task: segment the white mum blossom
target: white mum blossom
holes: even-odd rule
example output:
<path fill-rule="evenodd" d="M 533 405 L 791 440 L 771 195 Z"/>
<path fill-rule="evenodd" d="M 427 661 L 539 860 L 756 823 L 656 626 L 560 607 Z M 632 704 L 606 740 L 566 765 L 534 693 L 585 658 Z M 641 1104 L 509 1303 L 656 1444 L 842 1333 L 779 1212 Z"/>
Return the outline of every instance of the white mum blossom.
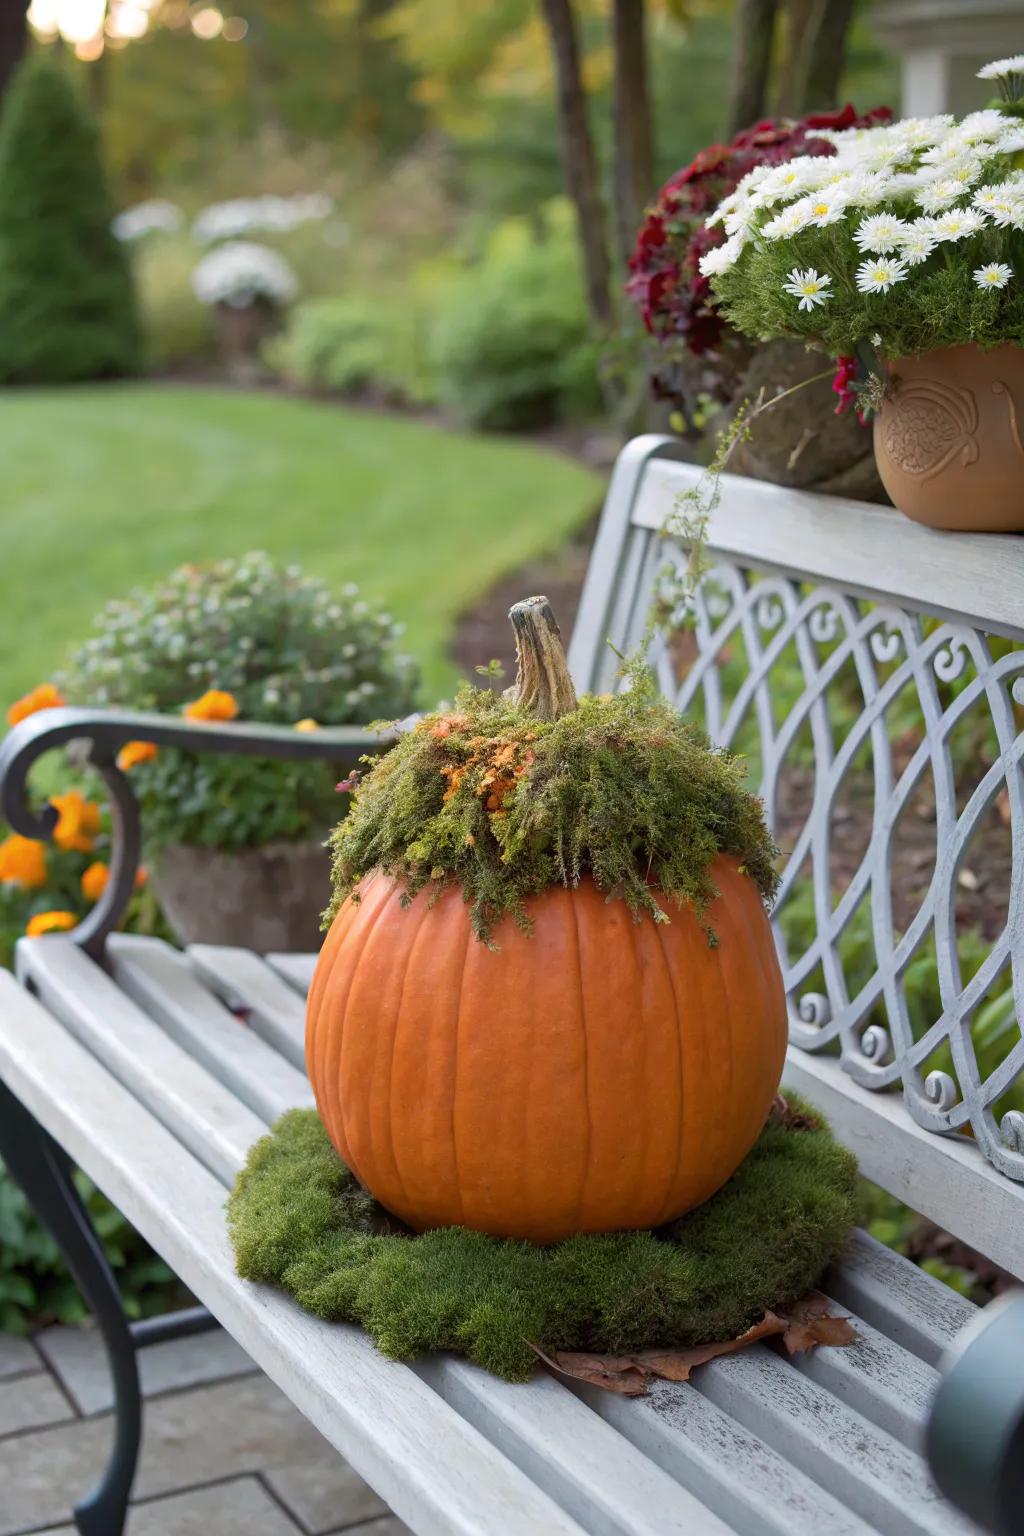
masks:
<path fill-rule="evenodd" d="M 856 273 L 856 286 L 861 293 L 887 292 L 893 285 L 907 278 L 907 265 L 902 259 L 884 258 L 866 261 L 859 266 Z"/>
<path fill-rule="evenodd" d="M 1000 154 L 1012 154 L 1024 149 L 1024 125 L 1018 125 L 1006 130 L 995 143 L 992 147 Z"/>
<path fill-rule="evenodd" d="M 770 240 L 788 238 L 805 228 L 808 221 L 805 213 L 796 204 L 786 208 L 763 226 L 761 232 L 764 237 Z"/>
<path fill-rule="evenodd" d="M 223 303 L 236 308 L 245 308 L 260 298 L 279 304 L 290 303 L 299 289 L 293 270 L 281 254 L 255 242 L 234 241 L 218 246 L 200 260 L 192 275 L 192 286 L 200 302 L 211 305 Z"/>
<path fill-rule="evenodd" d="M 973 235 L 985 227 L 986 218 L 979 210 L 971 208 L 965 209 L 952 209 L 933 218 L 930 222 L 930 229 L 937 240 L 953 242 Z"/>
<path fill-rule="evenodd" d="M 930 228 L 930 221 L 922 220 L 910 225 L 906 234 L 901 238 L 898 249 L 900 259 L 910 266 L 918 265 L 925 261 L 935 248 L 936 240 Z"/>
<path fill-rule="evenodd" d="M 802 198 L 792 205 L 792 212 L 801 214 L 809 225 L 825 227 L 838 221 L 844 216 L 847 205 L 844 197 L 833 189 L 824 189 Z"/>
<path fill-rule="evenodd" d="M 111 228 L 116 238 L 125 242 L 132 242 L 143 238 L 152 233 L 161 232 L 174 233 L 182 227 L 183 217 L 181 209 L 175 204 L 165 199 L 150 199 L 127 208 L 114 217 Z"/>
<path fill-rule="evenodd" d="M 954 204 L 971 193 L 972 180 L 961 176 L 954 176 L 929 181 L 917 192 L 915 200 L 926 214 L 938 213 Z"/>
<path fill-rule="evenodd" d="M 730 269 L 735 263 L 743 248 L 743 240 L 734 236 L 721 245 L 707 252 L 700 258 L 699 269 L 702 276 L 711 277 Z"/>
<path fill-rule="evenodd" d="M 799 299 L 798 310 L 809 311 L 821 305 L 830 297 L 831 277 L 828 273 L 819 274 L 816 269 L 810 268 L 802 271 L 795 268 L 787 274 L 787 280 L 783 286 L 785 292 Z"/>
<path fill-rule="evenodd" d="M 977 71 L 977 78 L 984 80 L 999 80 L 1015 74 L 1024 74 L 1024 53 L 988 63 Z"/>
<path fill-rule="evenodd" d="M 808 186 L 815 156 L 795 158 L 773 168 L 752 195 L 757 206 L 766 207 L 800 195 Z"/>
<path fill-rule="evenodd" d="M 1007 285 L 1013 275 L 1012 269 L 1008 264 L 995 262 L 978 268 L 973 273 L 974 282 L 981 290 L 1002 289 Z"/>
<path fill-rule="evenodd" d="M 206 244 L 259 232 L 288 232 L 305 223 L 323 220 L 329 216 L 334 206 L 333 198 L 317 193 L 283 197 L 268 195 L 250 198 L 234 199 L 210 205 L 201 211 L 192 225 L 192 236 L 200 243 Z"/>
<path fill-rule="evenodd" d="M 893 214 L 880 213 L 863 220 L 854 233 L 854 240 L 860 250 L 883 253 L 895 249 L 900 243 L 902 238 L 908 231 L 909 227 L 906 221 Z"/>

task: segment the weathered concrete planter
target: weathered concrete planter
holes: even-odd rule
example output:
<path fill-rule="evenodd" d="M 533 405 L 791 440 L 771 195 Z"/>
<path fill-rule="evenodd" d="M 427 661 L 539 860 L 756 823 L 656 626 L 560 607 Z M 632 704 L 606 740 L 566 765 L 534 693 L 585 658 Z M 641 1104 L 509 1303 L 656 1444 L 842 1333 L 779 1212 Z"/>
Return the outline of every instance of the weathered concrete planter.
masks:
<path fill-rule="evenodd" d="M 278 842 L 234 852 L 189 845 L 171 845 L 161 850 L 151 869 L 151 885 L 179 943 L 201 942 L 248 947 L 258 952 L 318 950 L 321 942 L 320 918 L 330 896 L 330 855 L 321 842 Z"/>

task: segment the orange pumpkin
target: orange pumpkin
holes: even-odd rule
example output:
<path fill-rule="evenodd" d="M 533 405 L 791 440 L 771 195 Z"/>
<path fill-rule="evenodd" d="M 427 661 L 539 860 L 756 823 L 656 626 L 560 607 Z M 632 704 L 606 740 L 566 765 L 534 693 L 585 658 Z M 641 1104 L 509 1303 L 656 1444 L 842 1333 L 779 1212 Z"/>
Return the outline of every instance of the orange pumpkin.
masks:
<path fill-rule="evenodd" d="M 730 1177 L 764 1126 L 781 1073 L 786 1044 L 786 1002 L 775 948 L 758 889 L 734 860 L 720 855 L 711 870 L 720 895 L 706 914 L 719 939 L 715 947 L 691 910 L 667 902 L 670 924 L 635 919 L 622 901 L 608 901 L 589 879 L 574 889 L 553 888 L 527 902 L 534 932 L 528 936 L 507 916 L 495 932 L 496 951 L 475 940 L 459 888 L 447 887 L 432 906 L 426 890 L 404 908 L 400 883 L 378 872 L 339 910 L 325 943 L 309 996 L 306 1062 L 321 1117 L 342 1158 L 381 1203 L 416 1229 L 459 1224 L 491 1234 L 549 1243 L 571 1233 L 654 1227 L 701 1203 Z"/>

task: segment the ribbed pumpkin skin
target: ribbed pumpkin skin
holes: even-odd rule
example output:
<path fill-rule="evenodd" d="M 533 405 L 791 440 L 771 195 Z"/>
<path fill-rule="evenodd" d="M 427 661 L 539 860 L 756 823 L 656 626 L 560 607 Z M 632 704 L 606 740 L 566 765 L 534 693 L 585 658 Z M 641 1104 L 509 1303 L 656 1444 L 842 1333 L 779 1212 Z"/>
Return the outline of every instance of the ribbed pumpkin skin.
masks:
<path fill-rule="evenodd" d="M 757 889 L 731 858 L 719 857 L 711 872 L 721 894 L 708 914 L 720 942 L 712 948 L 691 911 L 676 907 L 669 925 L 635 921 L 623 902 L 608 902 L 589 880 L 573 891 L 555 887 L 529 902 L 535 930 L 527 937 L 507 918 L 495 930 L 496 953 L 472 936 L 462 892 L 451 886 L 431 908 L 425 891 L 403 909 L 401 886 L 379 873 L 363 881 L 361 902 L 344 904 L 328 933 L 309 994 L 306 1061 L 320 1114 L 339 1155 L 382 1204 L 417 1230 L 459 1224 L 491 1234 L 549 1243 L 572 1233 L 653 1227 L 697 1205 L 725 1182 L 751 1148 L 767 1116 L 781 1075 L 787 1035 L 784 989 L 770 930 Z"/>

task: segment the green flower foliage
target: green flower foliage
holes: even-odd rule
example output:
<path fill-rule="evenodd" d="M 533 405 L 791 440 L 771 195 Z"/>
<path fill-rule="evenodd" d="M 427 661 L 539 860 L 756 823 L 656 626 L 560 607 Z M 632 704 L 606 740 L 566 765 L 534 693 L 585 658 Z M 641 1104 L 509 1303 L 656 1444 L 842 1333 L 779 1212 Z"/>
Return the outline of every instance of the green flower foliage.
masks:
<path fill-rule="evenodd" d="M 73 653 L 60 684 L 69 702 L 176 714 L 210 688 L 230 692 L 238 703 L 239 719 L 285 724 L 311 719 L 324 726 L 368 722 L 380 716 L 407 714 L 413 704 L 419 674 L 413 661 L 398 650 L 400 626 L 349 586 L 339 593 L 293 566 L 281 567 L 261 552 L 207 566 L 185 565 L 160 585 L 108 604 L 96 621 L 96 633 Z M 155 759 L 132 768 L 132 783 L 141 801 L 149 845 L 178 842 L 232 849 L 323 834 L 337 813 L 336 779 L 351 764 L 293 763 L 191 753 L 164 747 Z"/>
<path fill-rule="evenodd" d="M 252 1150 L 228 1203 L 228 1219 L 240 1276 L 280 1287 L 322 1319 L 361 1323 L 384 1354 L 401 1359 L 440 1349 L 455 1350 L 509 1381 L 527 1380 L 537 1363 L 529 1340 L 548 1348 L 625 1352 L 650 1346 L 694 1344 L 736 1336 L 770 1308 L 785 1308 L 816 1284 L 825 1268 L 841 1251 L 857 1212 L 856 1162 L 805 1107 L 790 1100 L 790 1116 L 766 1128 L 751 1153 L 719 1194 L 661 1231 L 578 1235 L 550 1247 L 494 1239 L 462 1228 L 436 1229 L 415 1237 L 399 1227 L 361 1188 L 338 1157 L 314 1111 L 292 1110 Z"/>
<path fill-rule="evenodd" d="M 934 348 L 971 343 L 985 349 L 1007 341 L 1024 346 L 1024 234 L 989 227 L 953 246 L 938 246 L 923 264 L 887 292 L 859 293 L 853 276 L 865 257 L 853 242 L 854 219 L 819 229 L 806 229 L 790 239 L 748 246 L 732 269 L 713 278 L 713 287 L 732 325 L 759 341 L 780 337 L 804 338 L 832 355 L 853 354 L 876 333 L 881 338 L 877 349 L 888 358 L 917 355 Z M 788 272 L 809 267 L 832 275 L 831 297 L 820 307 L 801 313 L 795 298 L 783 291 Z M 1001 290 L 981 291 L 973 281 L 973 270 L 991 262 L 1008 262 L 1021 277 Z M 910 220 L 917 212 L 907 199 L 892 202 L 893 211 Z"/>
<path fill-rule="evenodd" d="M 9 89 L 0 123 L 0 381 L 7 383 L 54 383 L 111 377 L 138 371 L 140 342 L 132 280 L 124 250 L 110 230 L 113 208 L 102 166 L 96 132 L 65 71 L 39 51 L 26 57 Z"/>
<path fill-rule="evenodd" d="M 719 851 L 738 856 L 768 902 L 775 891 L 774 847 L 764 824 L 761 804 L 743 788 L 743 763 L 709 745 L 707 738 L 658 695 L 651 676 L 634 665 L 630 689 L 616 695 L 584 696 L 576 709 L 547 724 L 513 701 L 484 689 L 463 688 L 450 714 L 429 714 L 378 762 L 356 793 L 350 814 L 333 834 L 335 901 L 328 918 L 367 873 L 377 867 L 404 882 L 410 898 L 430 882 L 460 884 L 478 937 L 485 939 L 503 913 L 528 928 L 525 900 L 551 886 L 574 886 L 586 874 L 610 897 L 623 898 L 634 912 L 667 921 L 658 893 L 690 903 L 701 917 L 716 893 L 708 868 Z"/>

